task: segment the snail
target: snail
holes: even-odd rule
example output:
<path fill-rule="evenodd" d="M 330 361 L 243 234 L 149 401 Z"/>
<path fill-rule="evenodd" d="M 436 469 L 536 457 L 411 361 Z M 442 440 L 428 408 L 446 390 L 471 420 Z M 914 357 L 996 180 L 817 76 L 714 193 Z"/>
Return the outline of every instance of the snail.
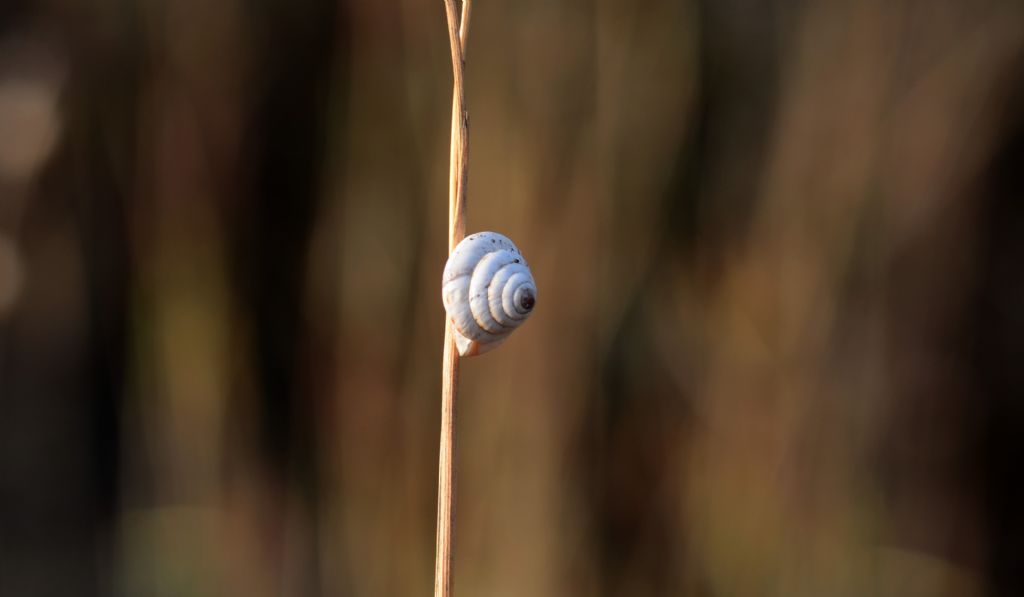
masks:
<path fill-rule="evenodd" d="M 449 257 L 442 276 L 442 300 L 451 324 L 460 356 L 474 356 L 497 348 L 531 313 L 536 303 L 537 289 L 528 265 L 519 250 L 509 238 L 494 232 L 480 232 L 468 236 L 457 245 Z"/>

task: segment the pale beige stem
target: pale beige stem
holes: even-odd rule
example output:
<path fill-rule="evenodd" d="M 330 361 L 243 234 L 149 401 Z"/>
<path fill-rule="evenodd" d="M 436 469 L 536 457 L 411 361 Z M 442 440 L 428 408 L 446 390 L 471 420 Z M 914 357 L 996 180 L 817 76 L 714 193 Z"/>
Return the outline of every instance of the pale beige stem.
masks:
<path fill-rule="evenodd" d="M 446 319 L 442 379 L 442 403 L 439 463 L 435 580 L 434 597 L 450 597 L 452 593 L 452 566 L 455 505 L 455 412 L 459 370 L 459 357 L 455 344 L 450 321 Z M 463 79 L 466 43 L 471 0 L 463 0 L 461 20 L 457 12 L 454 0 L 444 0 L 448 25 L 453 67 L 453 93 L 449 193 L 449 219 L 448 236 L 450 253 L 465 236 L 465 198 L 468 157 L 468 126 Z"/>
<path fill-rule="evenodd" d="M 465 105 L 465 98 L 463 80 L 466 45 L 471 4 L 469 0 L 463 0 L 461 18 L 458 27 L 458 43 L 453 36 L 454 26 L 451 19 L 455 12 L 454 1 L 445 0 L 448 11 L 449 37 L 452 48 L 453 74 L 454 73 L 450 144 L 449 217 L 449 252 L 465 235 L 465 190 L 468 173 L 468 115 Z"/>

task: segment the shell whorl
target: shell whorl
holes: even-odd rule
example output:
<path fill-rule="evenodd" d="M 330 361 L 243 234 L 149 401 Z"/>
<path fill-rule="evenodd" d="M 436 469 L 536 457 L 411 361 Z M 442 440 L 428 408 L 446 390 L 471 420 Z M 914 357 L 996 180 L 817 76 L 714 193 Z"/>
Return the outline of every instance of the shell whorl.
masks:
<path fill-rule="evenodd" d="M 525 259 L 511 240 L 496 232 L 480 232 L 468 236 L 455 247 L 448 260 L 442 278 L 442 298 L 445 309 L 451 321 L 460 356 L 472 356 L 492 350 L 507 338 L 532 312 L 537 296 L 536 285 Z"/>

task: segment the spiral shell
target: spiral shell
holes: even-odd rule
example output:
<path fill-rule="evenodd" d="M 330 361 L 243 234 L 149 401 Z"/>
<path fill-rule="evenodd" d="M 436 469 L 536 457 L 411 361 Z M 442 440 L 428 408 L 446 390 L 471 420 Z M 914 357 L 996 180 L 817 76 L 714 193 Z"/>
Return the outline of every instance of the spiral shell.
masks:
<path fill-rule="evenodd" d="M 454 248 L 446 264 L 442 279 L 442 298 L 445 309 L 451 321 L 459 353 L 463 356 L 472 356 L 484 353 L 497 347 L 531 314 L 536 301 L 537 292 L 535 283 L 525 259 L 511 240 L 496 232 L 479 232 L 467 237 Z"/>

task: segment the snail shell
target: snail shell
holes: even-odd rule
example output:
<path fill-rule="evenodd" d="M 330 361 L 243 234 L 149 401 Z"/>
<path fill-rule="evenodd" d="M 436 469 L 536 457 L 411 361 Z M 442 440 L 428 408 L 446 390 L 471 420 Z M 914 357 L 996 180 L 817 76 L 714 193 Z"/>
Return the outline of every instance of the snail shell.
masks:
<path fill-rule="evenodd" d="M 458 244 L 452 252 L 445 267 L 442 279 L 442 300 L 452 326 L 460 356 L 472 356 L 484 353 L 498 347 L 531 313 L 536 301 L 537 292 L 535 283 L 525 259 L 511 240 L 496 232 L 481 232 L 470 235 Z"/>

